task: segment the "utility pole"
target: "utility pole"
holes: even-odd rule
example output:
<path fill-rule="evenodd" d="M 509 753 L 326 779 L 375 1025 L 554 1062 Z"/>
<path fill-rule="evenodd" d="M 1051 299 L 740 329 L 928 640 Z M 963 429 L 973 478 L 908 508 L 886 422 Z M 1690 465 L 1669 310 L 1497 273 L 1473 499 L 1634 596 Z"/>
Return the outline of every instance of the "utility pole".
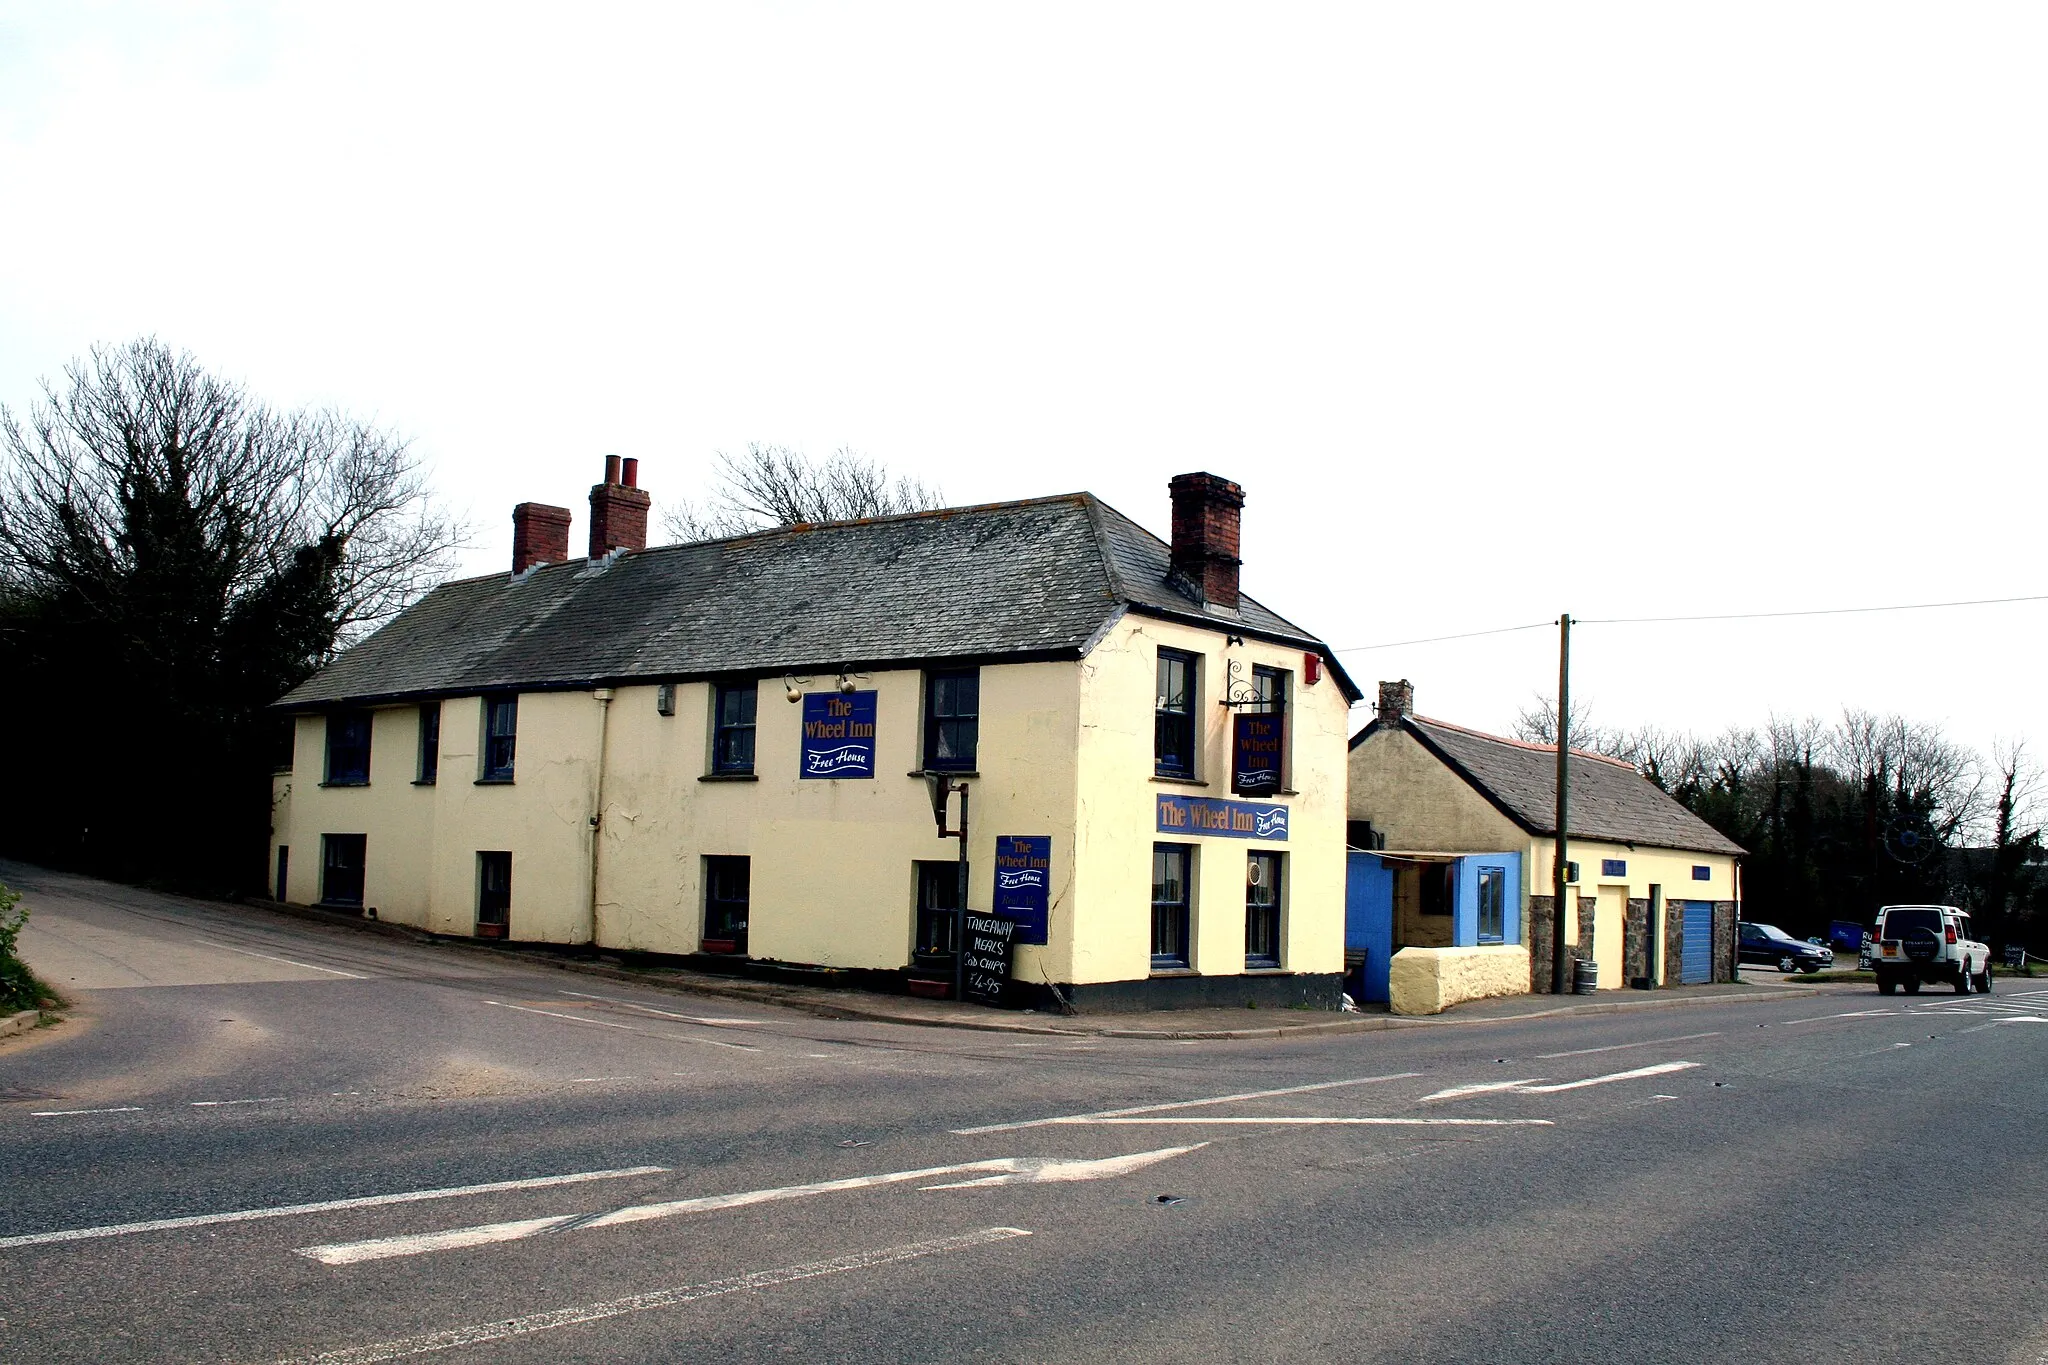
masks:
<path fill-rule="evenodd" d="M 1552 989 L 1555 994 L 1568 993 L 1571 984 L 1566 954 L 1567 935 L 1566 930 L 1569 785 L 1568 768 L 1569 738 L 1569 654 L 1571 617 L 1564 613 L 1559 619 L 1559 677 L 1556 732 L 1557 747 L 1554 867 L 1553 876 L 1553 956 Z"/>

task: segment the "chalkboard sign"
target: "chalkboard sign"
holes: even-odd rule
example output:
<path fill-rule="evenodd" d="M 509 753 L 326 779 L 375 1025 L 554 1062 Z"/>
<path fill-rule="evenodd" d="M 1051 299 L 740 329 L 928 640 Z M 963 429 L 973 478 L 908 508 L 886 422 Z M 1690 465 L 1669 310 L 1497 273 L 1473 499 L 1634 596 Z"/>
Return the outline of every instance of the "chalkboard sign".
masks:
<path fill-rule="evenodd" d="M 2005 965 L 2009 968 L 2016 969 L 2024 968 L 2027 956 L 2026 950 L 2023 945 L 2006 945 L 2004 952 Z"/>
<path fill-rule="evenodd" d="M 1010 919 L 967 912 L 964 916 L 965 932 L 962 998 L 994 1006 L 1003 1006 L 1010 977 L 1017 922 Z"/>

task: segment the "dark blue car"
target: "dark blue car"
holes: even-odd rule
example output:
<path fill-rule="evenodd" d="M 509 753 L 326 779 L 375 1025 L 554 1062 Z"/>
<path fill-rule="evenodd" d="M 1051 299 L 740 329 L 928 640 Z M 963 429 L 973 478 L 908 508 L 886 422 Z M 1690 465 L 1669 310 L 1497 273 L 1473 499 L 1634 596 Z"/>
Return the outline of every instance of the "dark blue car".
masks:
<path fill-rule="evenodd" d="M 1831 964 L 1834 958 L 1832 950 L 1822 945 L 1796 940 L 1773 925 L 1745 922 L 1739 925 L 1739 962 L 1774 966 L 1783 973 L 1790 974 L 1796 971 L 1814 973 Z"/>

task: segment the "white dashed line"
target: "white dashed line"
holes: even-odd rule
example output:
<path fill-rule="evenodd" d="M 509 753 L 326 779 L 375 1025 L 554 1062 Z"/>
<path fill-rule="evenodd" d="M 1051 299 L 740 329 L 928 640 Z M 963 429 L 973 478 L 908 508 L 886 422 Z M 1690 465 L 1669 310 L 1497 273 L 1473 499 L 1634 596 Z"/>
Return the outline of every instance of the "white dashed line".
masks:
<path fill-rule="evenodd" d="M 1385 1075 L 1317 1083 L 1298 1086 L 1125 1108 L 1084 1114 L 1060 1116 L 951 1130 L 954 1135 L 975 1135 L 1053 1125 L 1090 1123 L 1099 1120 L 1243 1101 L 1279 1097 L 1412 1078 L 1422 1073 L 1406 1072 Z"/>
<path fill-rule="evenodd" d="M 286 1097 L 263 1097 L 261 1098 L 241 1098 L 229 1100 L 196 1101 L 188 1102 L 191 1107 L 216 1107 L 283 1102 Z"/>
<path fill-rule="evenodd" d="M 371 978 L 365 975 L 238 948 L 224 944 L 215 943 L 211 945 L 229 952 L 334 975 L 350 979 L 365 980 Z"/>
<path fill-rule="evenodd" d="M 574 1024 L 636 1032 L 646 1036 L 698 1045 L 706 1045 L 737 1050 L 759 1051 L 757 1047 L 706 1038 L 694 1038 L 660 1034 L 647 1034 L 633 1025 L 583 1018 L 486 999 L 483 1004 L 532 1014 Z"/>
<path fill-rule="evenodd" d="M 1701 1064 L 1689 1061 L 1681 1061 L 1654 1065 L 1623 1072 L 1589 1078 L 1577 1081 L 1556 1084 L 1525 1087 L 1520 1093 L 1539 1094 L 1557 1093 L 1621 1081 L 1665 1074 L 1695 1068 Z"/>
<path fill-rule="evenodd" d="M 122 1106 L 118 1107 L 86 1109 L 66 1111 L 31 1111 L 30 1117 L 59 1117 L 119 1113 L 142 1112 L 142 1108 L 138 1106 Z"/>
<path fill-rule="evenodd" d="M 1537 1054 L 1537 1059 L 1548 1060 L 1601 1053 L 1722 1036 L 1718 1031 L 1669 1038 L 1655 1039 L 1607 1046 L 1543 1054 Z"/>

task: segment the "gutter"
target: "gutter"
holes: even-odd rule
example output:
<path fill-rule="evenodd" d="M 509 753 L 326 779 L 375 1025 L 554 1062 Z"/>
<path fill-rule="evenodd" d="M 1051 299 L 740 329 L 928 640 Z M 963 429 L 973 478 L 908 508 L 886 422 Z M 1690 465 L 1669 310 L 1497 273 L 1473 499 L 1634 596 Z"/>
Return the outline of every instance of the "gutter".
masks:
<path fill-rule="evenodd" d="M 610 704 L 615 694 L 611 687 L 593 689 L 593 695 L 600 705 L 600 721 L 592 813 L 589 818 L 591 844 L 589 860 L 589 942 L 594 949 L 598 944 L 598 889 L 604 801 L 604 782 L 608 753 L 608 725 Z"/>

